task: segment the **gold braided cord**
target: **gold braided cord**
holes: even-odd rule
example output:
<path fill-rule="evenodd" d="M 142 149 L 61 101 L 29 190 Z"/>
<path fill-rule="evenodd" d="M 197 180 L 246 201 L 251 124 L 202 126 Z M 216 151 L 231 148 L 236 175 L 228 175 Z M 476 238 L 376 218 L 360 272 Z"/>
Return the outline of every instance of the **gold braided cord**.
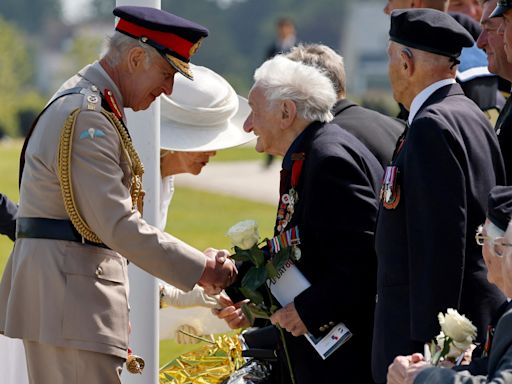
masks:
<path fill-rule="evenodd" d="M 142 201 L 144 194 L 142 182 L 142 178 L 144 171 L 144 167 L 137 152 L 134 147 L 133 143 L 124 126 L 115 114 L 102 109 L 101 113 L 115 126 L 120 137 L 122 146 L 125 153 L 130 161 L 131 173 L 132 181 L 130 190 L 132 202 L 132 209 L 136 210 L 139 206 L 139 210 L 142 215 Z"/>
<path fill-rule="evenodd" d="M 75 201 L 71 183 L 71 164 L 72 140 L 76 122 L 80 109 L 76 108 L 68 117 L 65 122 L 63 127 L 59 144 L 58 159 L 58 174 L 61 185 L 61 190 L 66 211 L 75 229 L 87 240 L 96 243 L 102 243 L 101 239 L 91 230 L 85 221 L 78 212 Z M 132 201 L 132 209 L 136 209 L 140 199 L 143 197 L 142 184 L 142 177 L 144 170 L 143 166 L 130 138 L 127 133 L 123 125 L 115 115 L 102 109 L 102 114 L 115 126 L 121 141 L 122 148 L 130 161 L 132 174 L 132 183 L 130 192 Z"/>

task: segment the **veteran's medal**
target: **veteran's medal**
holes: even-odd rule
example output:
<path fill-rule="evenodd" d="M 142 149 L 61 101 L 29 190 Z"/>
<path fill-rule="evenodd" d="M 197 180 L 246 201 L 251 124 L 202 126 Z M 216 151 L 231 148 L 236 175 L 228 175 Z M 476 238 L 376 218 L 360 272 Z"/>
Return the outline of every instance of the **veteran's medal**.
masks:
<path fill-rule="evenodd" d="M 397 166 L 388 166 L 386 169 L 384 179 L 381 188 L 380 194 L 380 198 L 383 203 L 383 206 L 387 209 L 394 209 L 397 207 L 400 200 L 400 187 L 398 183 L 398 175 L 399 171 Z"/>

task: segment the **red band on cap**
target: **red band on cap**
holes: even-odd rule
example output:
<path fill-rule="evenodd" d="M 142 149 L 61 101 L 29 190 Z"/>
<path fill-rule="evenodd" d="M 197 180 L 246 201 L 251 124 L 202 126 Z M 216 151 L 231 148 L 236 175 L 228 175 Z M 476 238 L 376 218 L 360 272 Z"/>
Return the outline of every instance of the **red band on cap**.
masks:
<path fill-rule="evenodd" d="M 145 37 L 165 47 L 170 49 L 189 61 L 191 54 L 191 49 L 194 43 L 187 40 L 173 33 L 151 30 L 132 23 L 123 19 L 120 19 L 116 27 L 117 30 L 138 38 Z"/>

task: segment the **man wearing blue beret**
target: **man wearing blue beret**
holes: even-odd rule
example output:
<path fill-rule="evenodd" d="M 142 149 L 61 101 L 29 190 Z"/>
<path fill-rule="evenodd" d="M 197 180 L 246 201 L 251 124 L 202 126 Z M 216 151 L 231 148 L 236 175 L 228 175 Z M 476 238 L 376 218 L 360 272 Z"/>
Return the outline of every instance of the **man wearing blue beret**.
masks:
<path fill-rule="evenodd" d="M 141 216 L 143 167 L 127 131 L 124 109 L 146 110 L 160 94 L 171 94 L 176 72 L 192 80 L 189 61 L 208 32 L 203 26 L 160 10 L 146 7 L 124 6 L 113 10 L 119 20 L 106 52 L 100 60 L 84 68 L 61 87 L 38 117 L 25 141 L 20 161 L 20 197 L 15 246 L 0 284 L 0 331 L 10 337 L 23 339 L 30 382 L 35 384 L 120 383 L 120 373 L 128 351 L 129 319 L 127 261 L 183 290 L 191 290 L 197 282 L 213 294 L 232 281 L 236 272 L 232 263 L 223 263 L 225 252 L 210 252 L 206 255 L 174 237 L 146 223 Z"/>
<path fill-rule="evenodd" d="M 390 41 L 388 47 L 389 75 L 395 99 L 409 110 L 408 127 L 397 143 L 391 165 L 387 167 L 381 191 L 381 203 L 375 236 L 378 262 L 376 307 L 372 359 L 373 378 L 379 383 L 385 382 L 387 368 L 395 356 L 423 352 L 423 346 L 439 333 L 437 314 L 453 308 L 466 315 L 478 329 L 478 342 L 485 341 L 485 330 L 495 312 L 505 299 L 501 292 L 487 281 L 487 271 L 479 248 L 473 239 L 475 230 L 485 219 L 485 205 L 488 193 L 494 185 L 505 183 L 504 165 L 495 133 L 486 117 L 472 101 L 467 98 L 455 80 L 458 58 L 463 47 L 472 46 L 474 42 L 470 34 L 448 14 L 432 9 L 394 10 L 391 15 Z"/>

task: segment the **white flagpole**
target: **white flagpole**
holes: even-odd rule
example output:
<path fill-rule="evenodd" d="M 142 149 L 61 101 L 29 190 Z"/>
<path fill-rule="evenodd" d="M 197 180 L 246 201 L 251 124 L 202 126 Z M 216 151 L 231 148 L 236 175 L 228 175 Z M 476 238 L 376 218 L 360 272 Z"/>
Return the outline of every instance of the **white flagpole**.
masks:
<path fill-rule="evenodd" d="M 124 368 L 122 378 L 123 384 L 158 384 L 159 355 L 158 316 L 159 305 L 157 280 L 147 273 L 131 263 L 129 267 L 130 291 L 130 316 L 132 329 L 129 344 L 134 353 L 144 358 L 146 365 L 142 375 L 129 374 Z M 159 222 L 160 162 L 160 102 L 158 98 L 147 111 L 135 112 L 127 110 L 127 119 L 131 137 L 144 165 L 143 183 L 145 192 L 144 205 L 144 220 L 155 226 Z M 161 0 L 116 0 L 116 6 L 127 5 L 133 5 L 146 6 L 161 9 Z"/>

